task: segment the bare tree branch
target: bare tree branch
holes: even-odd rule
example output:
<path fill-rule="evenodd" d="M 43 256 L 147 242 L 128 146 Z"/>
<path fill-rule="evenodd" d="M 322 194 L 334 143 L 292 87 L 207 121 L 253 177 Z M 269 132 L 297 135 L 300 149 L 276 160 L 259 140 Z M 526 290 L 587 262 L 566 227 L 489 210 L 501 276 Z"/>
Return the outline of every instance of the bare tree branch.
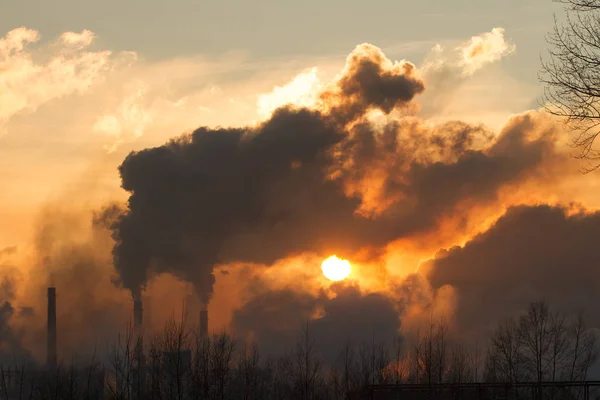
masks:
<path fill-rule="evenodd" d="M 556 2 L 564 4 L 567 15 L 566 21 L 562 23 L 555 18 L 554 30 L 547 36 L 547 41 L 550 46 L 548 57 L 541 60 L 542 67 L 539 80 L 546 85 L 542 99 L 544 108 L 551 114 L 562 118 L 575 134 L 571 145 L 579 150 L 575 157 L 589 160 L 589 167 L 584 170 L 588 172 L 597 169 L 600 165 L 600 150 L 594 146 L 600 130 L 600 0 L 556 0 Z"/>

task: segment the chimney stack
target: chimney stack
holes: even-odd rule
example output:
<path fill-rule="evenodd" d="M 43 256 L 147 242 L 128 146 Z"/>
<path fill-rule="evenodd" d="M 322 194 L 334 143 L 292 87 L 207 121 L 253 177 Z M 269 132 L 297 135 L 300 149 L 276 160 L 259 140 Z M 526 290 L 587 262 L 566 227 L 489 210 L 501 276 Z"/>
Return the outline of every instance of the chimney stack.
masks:
<path fill-rule="evenodd" d="M 134 329 L 138 332 L 141 330 L 142 326 L 143 319 L 142 317 L 143 313 L 142 302 L 141 300 L 134 300 Z"/>
<path fill-rule="evenodd" d="M 200 312 L 200 335 L 204 336 L 208 336 L 208 312 L 206 308 L 203 308 Z"/>
<path fill-rule="evenodd" d="M 47 293 L 48 298 L 47 321 L 47 367 L 54 370 L 57 366 L 57 335 L 56 312 L 56 287 L 49 287 Z"/>

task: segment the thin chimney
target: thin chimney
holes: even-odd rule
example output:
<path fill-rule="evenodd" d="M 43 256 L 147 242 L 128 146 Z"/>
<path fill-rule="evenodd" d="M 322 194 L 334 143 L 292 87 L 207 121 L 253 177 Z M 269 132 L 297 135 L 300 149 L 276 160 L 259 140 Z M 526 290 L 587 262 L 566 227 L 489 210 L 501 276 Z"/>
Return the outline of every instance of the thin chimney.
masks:
<path fill-rule="evenodd" d="M 143 321 L 143 314 L 142 301 L 140 300 L 134 300 L 134 329 L 138 332 L 141 330 Z"/>
<path fill-rule="evenodd" d="M 200 312 L 200 334 L 203 336 L 208 336 L 208 312 L 206 308 L 203 308 Z"/>
<path fill-rule="evenodd" d="M 144 366 L 145 360 L 143 352 L 143 342 L 142 331 L 143 315 L 142 300 L 134 300 L 134 331 L 136 343 L 135 350 L 134 349 L 137 366 L 136 367 L 137 374 L 142 370 Z M 138 376 L 134 378 L 139 380 L 142 378 Z"/>
<path fill-rule="evenodd" d="M 57 368 L 57 335 L 56 312 L 56 287 L 49 287 L 47 293 L 48 298 L 47 321 L 47 366 L 52 369 Z"/>

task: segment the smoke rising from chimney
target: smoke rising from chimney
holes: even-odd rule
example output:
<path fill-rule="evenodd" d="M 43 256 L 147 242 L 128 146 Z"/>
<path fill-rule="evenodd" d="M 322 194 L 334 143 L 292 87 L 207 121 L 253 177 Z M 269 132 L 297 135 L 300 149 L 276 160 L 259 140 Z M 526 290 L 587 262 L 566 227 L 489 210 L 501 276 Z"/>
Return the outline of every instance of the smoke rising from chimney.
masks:
<path fill-rule="evenodd" d="M 262 126 L 220 130 L 205 128 L 155 148 L 133 153 L 121 167 L 124 186 L 131 191 L 131 202 L 126 210 L 115 210 L 116 266 L 122 285 L 138 297 L 150 280 L 164 286 L 164 277 L 191 282 L 206 302 L 212 292 L 214 262 L 232 277 L 238 271 L 227 265 L 232 259 L 267 264 L 280 259 L 283 266 L 290 257 L 306 251 L 327 256 L 342 248 L 346 252 L 339 255 L 354 260 L 351 254 L 361 246 L 374 246 L 372 255 L 402 246 L 376 247 L 400 237 L 409 246 L 419 238 L 428 251 L 440 248 L 428 237 L 443 235 L 451 239 L 444 243 L 461 243 L 459 228 L 436 229 L 441 219 L 456 216 L 457 225 L 470 222 L 466 219 L 513 188 L 515 182 L 523 192 L 531 193 L 530 184 L 520 185 L 524 176 L 539 183 L 536 169 L 552 151 L 552 139 L 537 136 L 539 121 L 535 113 L 513 119 L 500 134 L 462 122 L 434 123 L 414 116 L 382 118 L 386 125 L 374 128 L 366 118 L 369 111 L 414 110 L 410 102 L 397 104 L 373 90 L 384 90 L 386 85 L 364 86 L 378 79 L 378 71 L 388 71 L 386 64 L 360 54 L 352 59 L 363 59 L 343 73 L 351 78 L 332 84 L 316 109 L 281 108 Z M 44 249 L 32 262 L 49 254 L 55 269 L 63 269 L 62 278 L 51 283 L 69 291 L 61 292 L 60 359 L 92 346 L 95 337 L 111 338 L 132 319 L 131 301 L 123 299 L 121 291 L 109 287 L 113 263 L 106 256 L 113 244 L 102 231 L 84 244 L 78 230 L 64 223 L 62 214 L 60 229 L 48 230 L 43 223 Z M 245 311 L 247 330 L 259 330 L 272 324 L 288 325 L 283 313 L 251 306 L 260 302 L 243 295 L 223 305 L 220 299 L 211 306 L 211 329 L 215 331 L 228 322 L 231 309 Z M 16 339 L 34 323 L 19 316 L 23 305 L 34 305 L 43 319 L 47 282 L 35 282 L 39 286 L 19 289 L 20 293 L 37 293 L 37 298 L 14 301 L 0 308 L 0 323 L 8 321 Z M 158 324 L 175 302 L 157 301 L 154 311 L 144 296 L 143 330 L 153 329 L 151 316 Z M 35 354 L 45 361 L 44 321 L 23 343 L 35 343 Z M 442 272 L 450 269 L 439 267 L 430 278 L 435 288 L 450 282 L 466 300 L 470 294 Z M 268 269 L 245 262 L 250 276 L 257 276 Z M 241 294 L 248 285 L 248 279 L 231 280 Z M 5 348 L 15 349 L 5 329 L 0 329 Z M 472 263 L 486 263 L 486 256 L 496 257 L 492 248 Z M 503 196 L 491 212 L 495 213 L 508 204 Z M 488 295 L 497 283 L 495 279 L 480 290 Z M 397 272 L 400 263 L 389 262 L 384 268 Z M 272 311 L 257 323 L 256 311 Z M 268 270 L 271 274 L 288 273 L 278 266 Z M 469 263 L 458 263 L 470 277 Z M 315 307 L 310 307 L 301 317 L 314 315 Z M 429 93 L 434 88 L 430 80 L 424 79 Z M 453 82 L 454 76 L 440 75 L 440 79 Z M 383 311 L 374 307 L 371 316 L 381 315 Z M 312 274 L 311 263 L 300 267 Z M 268 282 L 263 293 L 276 289 Z M 497 315 L 482 305 L 482 313 Z M 80 220 L 89 226 L 88 213 Z M 287 307 L 279 300 L 274 301 L 280 309 Z M 190 320 L 197 321 L 199 306 Z M 340 310 L 357 308 L 355 303 Z M 149 282 L 149 293 L 157 286 Z M 180 132 L 178 124 L 170 134 Z M 291 314 L 300 309 L 291 305 Z M 278 338 L 279 332 L 265 338 Z M 323 298 L 317 308 L 328 302 Z M 523 264 L 524 271 L 532 267 Z"/>
<path fill-rule="evenodd" d="M 142 329 L 143 323 L 143 312 L 142 301 L 140 300 L 134 300 L 133 304 L 134 308 L 133 307 L 134 319 L 134 328 L 136 332 L 138 332 Z"/>
<path fill-rule="evenodd" d="M 110 210 L 115 243 L 114 262 L 122 285 L 130 290 L 134 299 L 138 299 L 153 274 L 168 273 L 192 284 L 204 305 L 208 304 L 213 292 L 215 265 L 242 262 L 271 265 L 278 260 L 305 252 L 344 254 L 349 257 L 364 248 L 380 248 L 397 239 L 434 230 L 444 217 L 462 213 L 460 206 L 467 202 L 492 203 L 504 187 L 519 183 L 546 161 L 554 152 L 553 132 L 537 133 L 535 124 L 536 116 L 516 118 L 497 136 L 482 127 L 456 122 L 433 125 L 407 114 L 377 127 L 368 121 L 372 110 L 389 116 L 392 112 L 410 114 L 414 109 L 413 98 L 425 89 L 415 66 L 407 62 L 392 63 L 373 45 L 360 45 L 352 52 L 341 75 L 323 91 L 314 109 L 282 107 L 258 127 L 219 129 L 202 128 L 157 147 L 130 153 L 119 167 L 123 188 L 131 193 L 127 210 L 114 218 L 114 209 Z"/>
<path fill-rule="evenodd" d="M 204 336 L 204 337 L 208 336 L 208 311 L 205 307 L 200 312 L 200 321 L 199 325 L 200 335 Z"/>

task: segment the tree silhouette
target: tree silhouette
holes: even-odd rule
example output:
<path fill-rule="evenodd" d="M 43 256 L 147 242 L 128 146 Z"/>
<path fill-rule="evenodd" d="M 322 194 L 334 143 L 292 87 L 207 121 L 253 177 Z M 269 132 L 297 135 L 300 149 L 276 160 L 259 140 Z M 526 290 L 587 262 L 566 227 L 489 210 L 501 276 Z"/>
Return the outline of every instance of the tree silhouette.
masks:
<path fill-rule="evenodd" d="M 586 159 L 590 162 L 588 171 L 596 169 L 600 166 L 600 151 L 593 146 L 600 130 L 600 0 L 554 0 L 565 5 L 566 21 L 561 23 L 555 18 L 554 30 L 546 37 L 550 46 L 548 58 L 542 60 L 540 79 L 546 86 L 543 98 L 545 108 L 549 113 L 563 118 L 576 133 L 573 145 L 580 150 L 578 157 Z"/>
<path fill-rule="evenodd" d="M 418 386 L 415 399 L 442 399 L 460 395 L 458 386 L 483 381 L 499 383 L 500 387 L 488 389 L 482 396 L 499 395 L 537 399 L 588 398 L 584 387 L 556 390 L 543 383 L 550 381 L 582 382 L 588 378 L 597 358 L 597 337 L 595 331 L 587 327 L 583 314 L 567 317 L 550 309 L 544 302 L 531 303 L 523 315 L 513 317 L 500 324 L 490 340 L 486 358 L 482 360 L 480 350 L 456 337 L 454 328 L 448 321 L 431 319 L 422 328 L 417 338 L 394 337 L 390 343 L 372 340 L 361 343 L 340 342 L 339 357 L 335 360 L 325 361 L 319 352 L 319 338 L 312 335 L 307 323 L 295 344 L 287 353 L 275 358 L 262 357 L 257 344 L 222 332 L 208 336 L 182 322 L 168 321 L 162 331 L 148 338 L 130 328 L 109 350 L 110 356 L 107 365 L 102 365 L 94 358 L 88 363 L 59 363 L 54 371 L 25 363 L 0 366 L 0 399 L 96 399 L 117 400 L 141 399 L 222 400 L 280 400 L 345 400 L 371 398 L 371 385 L 391 385 L 397 388 Z M 140 342 L 146 358 L 141 369 L 137 359 Z M 535 382 L 524 390 L 517 388 L 519 382 Z"/>

